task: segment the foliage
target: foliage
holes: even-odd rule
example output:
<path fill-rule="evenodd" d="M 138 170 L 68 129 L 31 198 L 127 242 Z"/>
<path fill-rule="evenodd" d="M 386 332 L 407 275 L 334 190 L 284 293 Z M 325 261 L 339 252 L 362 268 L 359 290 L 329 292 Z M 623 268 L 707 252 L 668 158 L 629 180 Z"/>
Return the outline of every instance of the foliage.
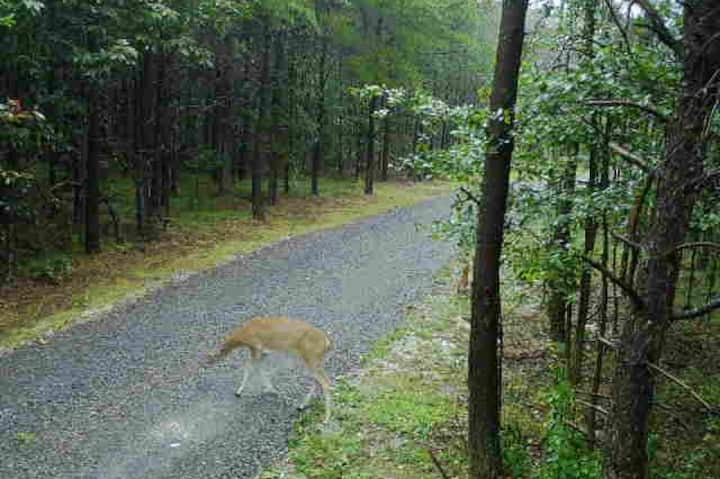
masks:
<path fill-rule="evenodd" d="M 567 423 L 574 419 L 573 414 L 574 396 L 573 389 L 566 377 L 564 370 L 559 369 L 556 374 L 557 382 L 547 395 L 547 400 L 551 408 L 550 418 L 547 427 L 546 447 L 547 453 L 537 475 L 538 479 L 595 479 L 601 477 L 601 462 L 596 451 L 588 451 L 584 436 Z"/>
<path fill-rule="evenodd" d="M 483 25 L 493 23 L 494 8 L 486 4 L 480 10 L 472 0 L 404 3 L 369 0 L 346 1 L 324 0 L 261 1 L 201 0 L 63 1 L 1 0 L 0 13 L 0 168 L 34 178 L 36 229 L 51 222 L 56 230 L 71 215 L 72 226 L 63 230 L 66 245 L 86 235 L 85 209 L 98 212 L 103 235 L 119 221 L 104 214 L 114 193 L 104 188 L 131 177 L 136 191 L 135 211 L 120 206 L 120 222 L 134 220 L 138 223 L 130 239 L 151 239 L 155 225 L 164 224 L 184 173 L 194 175 L 212 173 L 219 191 L 232 188 L 235 180 L 251 171 L 253 159 L 259 155 L 267 187 L 278 189 L 278 178 L 285 175 L 288 189 L 309 172 L 307 158 L 322 144 L 319 155 L 325 173 L 335 166 L 340 174 L 363 169 L 367 141 L 367 95 L 374 89 L 385 98 L 375 115 L 387 132 L 373 141 L 389 143 L 383 154 L 386 169 L 397 174 L 430 174 L 424 157 L 430 132 L 422 132 L 417 140 L 402 128 L 418 116 L 427 117 L 405 97 L 434 94 L 449 103 L 472 95 L 480 80 L 477 74 L 459 76 L 446 67 L 452 62 L 473 68 L 488 65 L 486 41 L 474 35 Z M 33 227 L 17 232 L 16 252 L 22 256 L 38 252 L 32 244 Z M 99 164 L 100 194 L 87 196 L 87 164 Z M 5 181 L 4 189 L 18 189 L 3 196 L 17 203 L 23 195 L 20 180 Z M 402 162 L 411 143 L 417 143 L 422 154 L 409 163 Z M 262 73 L 267 49 L 269 80 Z M 263 116 L 262 111 L 271 104 L 272 114 Z"/>
<path fill-rule="evenodd" d="M 41 280 L 51 282 L 57 282 L 68 276 L 73 271 L 72 258 L 70 255 L 63 253 L 48 254 L 46 253 L 34 258 L 23 265 L 28 277 L 37 280 Z"/>

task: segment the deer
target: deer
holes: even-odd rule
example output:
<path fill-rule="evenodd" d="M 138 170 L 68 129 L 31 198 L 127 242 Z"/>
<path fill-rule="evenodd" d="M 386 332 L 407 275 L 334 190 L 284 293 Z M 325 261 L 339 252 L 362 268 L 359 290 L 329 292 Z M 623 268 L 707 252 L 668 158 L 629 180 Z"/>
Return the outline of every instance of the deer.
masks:
<path fill-rule="evenodd" d="M 300 358 L 322 390 L 325 402 L 325 423 L 330 419 L 331 405 L 330 391 L 331 383 L 322 365 L 327 353 L 333 344 L 325 332 L 302 320 L 283 317 L 256 317 L 228 333 L 218 352 L 209 354 L 209 363 L 214 363 L 225 357 L 237 348 L 247 348 L 250 352 L 250 359 L 244 364 L 242 381 L 235 394 L 240 398 L 248 379 L 250 369 L 255 367 L 262 356 L 270 352 L 284 352 L 293 354 Z M 315 389 L 314 384 L 298 409 L 303 410 L 307 407 Z M 275 390 L 264 375 L 261 375 L 267 391 Z"/>

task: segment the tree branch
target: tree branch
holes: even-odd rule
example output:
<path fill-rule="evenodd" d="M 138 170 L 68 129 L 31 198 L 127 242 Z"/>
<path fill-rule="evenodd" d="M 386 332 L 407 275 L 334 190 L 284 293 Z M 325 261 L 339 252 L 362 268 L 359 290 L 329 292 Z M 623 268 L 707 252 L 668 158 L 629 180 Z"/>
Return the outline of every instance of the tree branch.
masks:
<path fill-rule="evenodd" d="M 635 242 L 628 238 L 613 231 L 610 231 L 611 236 L 616 239 L 617 239 L 627 245 L 634 249 L 638 250 L 642 250 L 643 246 L 639 243 Z"/>
<path fill-rule="evenodd" d="M 669 47 L 675 54 L 677 58 L 682 58 L 683 54 L 683 48 L 681 42 L 676 38 L 673 35 L 667 27 L 659 13 L 648 0 L 635 0 L 634 3 L 641 7 L 644 10 L 646 17 L 650 23 L 650 29 L 656 33 L 660 41 Z"/>
<path fill-rule="evenodd" d="M 682 320 L 692 319 L 700 317 L 712 312 L 713 311 L 720 308 L 720 296 L 712 300 L 704 306 L 672 315 L 671 320 L 675 321 Z"/>
<path fill-rule="evenodd" d="M 427 448 L 428 452 L 432 461 L 439 473 L 443 479 L 449 479 L 448 475 L 437 458 L 434 452 L 431 448 Z"/>
<path fill-rule="evenodd" d="M 611 0 L 603 0 L 607 8 L 613 21 L 620 32 L 623 39 L 626 50 L 629 55 L 631 54 L 631 48 L 626 29 L 622 25 L 618 17 L 618 13 L 614 5 Z"/>
<path fill-rule="evenodd" d="M 617 99 L 601 99 L 597 100 L 590 100 L 586 103 L 591 106 L 604 107 L 627 107 L 636 108 L 651 114 L 664 122 L 668 122 L 668 116 L 663 113 L 653 105 L 646 105 L 629 100 Z"/>
<path fill-rule="evenodd" d="M 608 417 L 609 413 L 605 408 L 604 408 L 598 405 L 593 404 L 587 401 L 577 398 L 576 397 L 576 402 L 585 406 L 589 408 L 593 409 L 602 414 Z"/>
<path fill-rule="evenodd" d="M 720 249 L 720 243 L 708 242 L 692 242 L 690 243 L 685 243 L 680 245 L 675 248 L 675 251 L 686 249 L 697 248 L 707 248 Z"/>
<path fill-rule="evenodd" d="M 714 408 L 693 389 L 688 385 L 681 380 L 654 363 L 648 361 L 647 364 L 650 368 L 660 373 L 680 386 L 687 391 L 710 412 L 714 412 Z"/>
<path fill-rule="evenodd" d="M 467 197 L 468 199 L 472 201 L 478 205 L 482 204 L 480 200 L 472 193 L 464 187 L 459 187 L 460 191 L 464 193 Z"/>
<path fill-rule="evenodd" d="M 640 296 L 635 289 L 624 281 L 603 265 L 584 255 L 582 259 L 594 268 L 600 272 L 608 279 L 619 287 L 631 300 L 637 309 L 644 309 L 645 305 Z"/>
<path fill-rule="evenodd" d="M 597 340 L 601 343 L 609 347 L 614 350 L 618 350 L 618 345 L 610 340 L 602 336 L 598 336 Z"/>
<path fill-rule="evenodd" d="M 655 170 L 649 164 L 646 160 L 635 154 L 631 152 L 625 148 L 614 142 L 609 142 L 608 146 L 611 150 L 630 163 L 635 166 L 641 169 L 645 172 L 650 175 L 655 175 Z"/>

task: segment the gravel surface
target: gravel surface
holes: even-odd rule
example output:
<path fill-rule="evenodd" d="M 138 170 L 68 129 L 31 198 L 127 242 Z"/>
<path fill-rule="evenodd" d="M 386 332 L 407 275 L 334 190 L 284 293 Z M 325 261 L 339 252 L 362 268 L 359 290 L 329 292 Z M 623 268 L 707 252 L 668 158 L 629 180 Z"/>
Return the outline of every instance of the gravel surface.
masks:
<path fill-rule="evenodd" d="M 433 275 L 452 257 L 452 246 L 430 239 L 426 226 L 449 213 L 450 198 L 440 198 L 336 229 L 294 238 L 263 249 L 210 272 L 194 275 L 89 323 L 78 325 L 53 337 L 48 344 L 28 346 L 0 359 L 0 479 L 95 478 L 105 479 L 146 478 L 251 478 L 285 451 L 298 404 L 313 382 L 295 373 L 302 371 L 291 357 L 271 354 L 262 361 L 280 394 L 262 394 L 260 381 L 249 382 L 243 398 L 234 397 L 247 352 L 237 353 L 213 367 L 202 367 L 204 355 L 216 348 L 221 336 L 244 320 L 257 315 L 284 315 L 305 319 L 327 331 L 335 342 L 325 368 L 332 377 L 355 368 L 376 339 L 388 333 L 402 321 L 405 306 L 419 300 L 431 288 Z"/>

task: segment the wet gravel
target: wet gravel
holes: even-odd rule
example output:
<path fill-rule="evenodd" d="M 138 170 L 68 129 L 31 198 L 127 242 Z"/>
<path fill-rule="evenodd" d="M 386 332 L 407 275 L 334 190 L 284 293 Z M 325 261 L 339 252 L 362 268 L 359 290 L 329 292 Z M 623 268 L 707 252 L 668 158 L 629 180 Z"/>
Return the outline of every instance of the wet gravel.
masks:
<path fill-rule="evenodd" d="M 146 478 L 250 478 L 285 451 L 293 420 L 298 417 L 297 406 L 312 382 L 297 375 L 298 367 L 292 358 L 273 354 L 262 361 L 279 394 L 263 394 L 258 381 L 250 382 L 242 399 L 234 396 L 246 352 L 235 354 L 216 366 L 202 367 L 202 360 L 228 330 L 254 315 L 284 315 L 306 319 L 329 332 L 335 344 L 326 364 L 331 377 L 352 370 L 378 337 L 388 333 L 403 320 L 405 306 L 419 300 L 431 288 L 433 275 L 452 257 L 451 245 L 430 239 L 427 225 L 449 212 L 450 198 L 440 198 L 332 230 L 293 238 L 238 259 L 214 271 L 190 277 L 97 319 L 54 336 L 46 345 L 26 346 L 0 359 L 0 479 L 92 478 L 107 479 Z"/>

